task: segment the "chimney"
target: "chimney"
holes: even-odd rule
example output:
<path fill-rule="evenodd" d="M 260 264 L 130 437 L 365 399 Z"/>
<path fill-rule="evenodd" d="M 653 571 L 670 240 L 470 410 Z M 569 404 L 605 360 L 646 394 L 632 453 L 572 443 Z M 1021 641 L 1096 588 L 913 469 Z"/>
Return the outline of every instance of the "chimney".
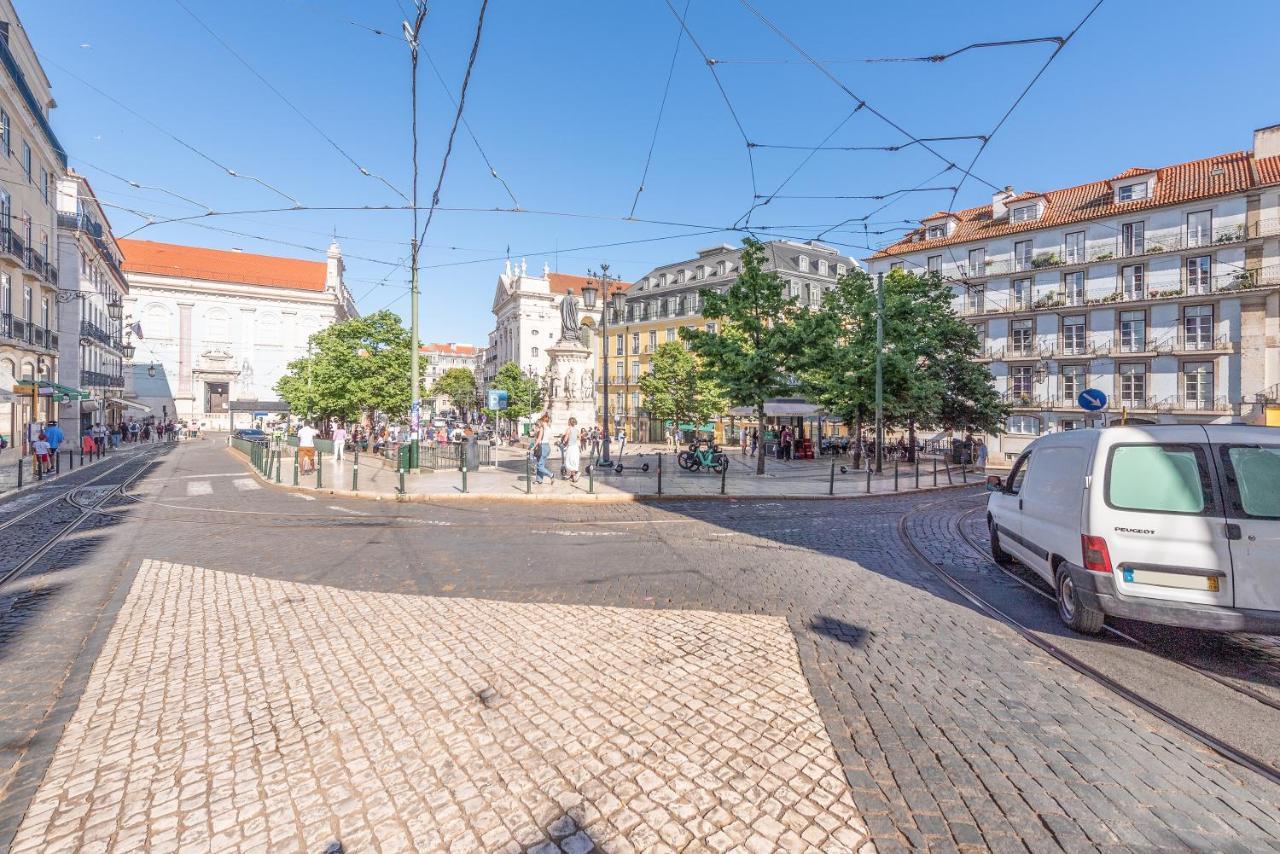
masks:
<path fill-rule="evenodd" d="M 1016 195 L 1013 190 L 1013 186 L 1005 186 L 1004 189 L 995 193 L 992 198 L 992 220 L 999 219 L 1005 216 L 1007 212 L 1006 201 Z"/>
<path fill-rule="evenodd" d="M 1280 124 L 1255 130 L 1254 135 L 1253 155 L 1255 159 L 1280 156 Z"/>

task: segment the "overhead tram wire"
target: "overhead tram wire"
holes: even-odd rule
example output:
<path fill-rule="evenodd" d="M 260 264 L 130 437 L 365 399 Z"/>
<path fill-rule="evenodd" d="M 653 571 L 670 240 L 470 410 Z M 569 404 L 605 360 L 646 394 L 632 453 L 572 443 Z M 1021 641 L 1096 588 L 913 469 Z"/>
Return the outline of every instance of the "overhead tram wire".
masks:
<path fill-rule="evenodd" d="M 940 186 L 938 187 L 919 187 L 895 190 L 888 193 L 873 195 L 778 195 L 769 197 L 790 200 L 869 200 L 878 201 L 900 195 L 921 192 L 951 191 L 956 189 L 952 186 Z"/>
<path fill-rule="evenodd" d="M 79 82 L 141 121 L 214 166 L 229 176 L 251 181 L 287 200 L 296 208 L 302 208 L 301 202 L 276 187 L 257 177 L 241 173 L 227 166 L 157 123 L 148 118 L 60 64 L 41 54 L 36 54 L 43 64 L 56 68 L 66 75 Z"/>
<path fill-rule="evenodd" d="M 104 168 L 91 163 L 77 156 L 71 157 L 86 166 L 139 190 L 151 190 L 165 194 L 207 211 L 212 211 L 213 207 L 166 188 L 154 185 L 145 185 L 112 172 Z"/>
<path fill-rule="evenodd" d="M 819 60 L 825 64 L 900 63 L 940 63 L 971 50 L 1045 43 L 1061 44 L 1064 38 L 1057 36 L 1050 36 L 974 43 L 947 53 L 910 57 L 873 57 Z M 807 64 L 809 60 L 769 59 L 716 59 L 714 64 L 733 64 L 780 65 Z"/>
<path fill-rule="evenodd" d="M 482 0 L 478 15 L 474 39 L 465 72 L 452 125 L 447 140 L 446 148 L 442 157 L 440 170 L 424 225 L 418 239 L 419 244 L 424 243 L 435 213 L 439 207 L 441 193 L 456 133 L 463 116 L 467 94 L 474 66 L 476 62 L 482 38 L 486 13 L 489 0 Z"/>
<path fill-rule="evenodd" d="M 264 76 L 201 18 L 187 6 L 184 0 L 172 0 L 181 8 L 229 53 L 319 135 L 336 151 L 349 162 L 364 176 L 374 178 L 403 199 L 408 200 L 407 196 L 383 177 L 367 169 L 358 162 L 315 122 Z"/>
<path fill-rule="evenodd" d="M 877 146 L 828 146 L 824 144 L 817 146 L 807 146 L 783 144 L 755 143 L 750 143 L 752 148 L 765 149 L 820 151 L 874 151 L 895 152 L 903 150 L 912 146 L 928 142 L 985 140 L 985 135 L 957 135 L 955 136 L 923 137 L 899 145 Z"/>
<path fill-rule="evenodd" d="M 748 0 L 739 0 L 739 3 L 809 63 L 816 68 L 843 92 L 873 115 L 917 144 L 946 164 L 953 164 L 951 160 L 889 117 L 856 93 L 837 77 L 820 61 L 814 58 L 799 44 Z M 974 178 L 995 190 L 999 188 L 975 174 Z"/>
<path fill-rule="evenodd" d="M 867 232 L 868 219 L 876 214 L 905 197 L 905 194 L 896 194 L 882 204 L 860 217 L 852 217 L 825 229 L 818 234 L 814 239 L 821 240 L 828 234 L 836 231 L 842 227 L 854 222 L 859 222 L 863 223 L 864 238 Z M 923 189 L 925 185 L 930 183 L 945 174 L 959 168 L 953 164 L 949 164 L 911 189 L 912 192 Z M 902 222 L 914 225 L 913 221 L 902 221 Z"/>
<path fill-rule="evenodd" d="M 749 224 L 751 216 L 757 209 L 768 205 L 776 198 L 780 198 L 779 194 L 811 160 L 816 153 L 816 148 L 807 154 L 767 198 L 755 194 L 750 209 L 735 221 L 735 225 L 740 224 Z M 838 123 L 824 138 L 819 145 L 824 145 L 833 137 L 863 108 L 864 104 L 859 104 Z M 758 201 L 763 197 L 765 201 Z M 751 143 L 747 143 L 750 148 Z"/>
<path fill-rule="evenodd" d="M 678 13 L 671 0 L 664 0 L 671 13 L 681 25 L 681 29 L 703 59 L 728 110 L 742 138 L 746 151 L 751 183 L 752 199 L 759 193 L 756 175 L 753 152 L 744 126 L 709 56 L 688 27 L 686 19 Z"/>
<path fill-rule="evenodd" d="M 493 178 L 499 182 L 510 199 L 514 207 L 519 209 L 520 205 L 512 190 L 504 178 L 497 172 L 466 118 L 462 116 L 461 120 L 464 127 Z M 457 108 L 458 102 L 428 51 L 423 50 L 421 52 L 452 104 Z"/>
<path fill-rule="evenodd" d="M 662 95 L 641 179 L 634 196 L 628 216 L 634 215 L 641 194 L 644 190 L 667 101 L 681 44 L 686 33 L 682 25 L 677 31 L 676 38 Z M 685 9 L 680 19 L 686 19 L 693 0 L 686 0 Z"/>
<path fill-rule="evenodd" d="M 1012 114 L 1070 41 L 1103 4 L 1104 0 L 1097 0 L 1094 4 L 1069 33 L 1060 41 L 1041 67 L 1015 99 L 980 145 L 970 161 L 969 167 L 962 175 L 947 207 L 948 212 L 953 212 L 956 199 L 967 177 L 972 174 L 972 170 L 994 136 L 1004 125 Z M 955 263 L 954 250 L 949 248 L 948 253 Z"/>

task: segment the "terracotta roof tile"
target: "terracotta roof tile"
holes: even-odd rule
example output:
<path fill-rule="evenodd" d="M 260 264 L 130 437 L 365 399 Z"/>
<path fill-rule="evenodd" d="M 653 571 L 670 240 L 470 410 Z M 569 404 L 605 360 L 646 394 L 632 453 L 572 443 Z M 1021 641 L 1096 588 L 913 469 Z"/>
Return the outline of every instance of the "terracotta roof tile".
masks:
<path fill-rule="evenodd" d="M 571 288 L 577 295 L 581 296 L 583 287 L 589 281 L 589 277 L 558 273 L 548 273 L 551 293 L 564 294 Z"/>
<path fill-rule="evenodd" d="M 1045 199 L 1044 214 L 1037 220 L 1011 223 L 1007 216 L 993 221 L 991 204 L 955 211 L 959 221 L 951 234 L 945 237 L 924 240 L 925 230 L 919 227 L 901 240 L 873 254 L 871 258 L 880 258 L 1065 225 L 1172 205 L 1242 191 L 1256 186 L 1280 183 L 1280 156 L 1255 160 L 1249 151 L 1240 151 L 1150 170 L 1131 169 L 1116 178 L 1146 172 L 1156 172 L 1154 192 L 1149 198 L 1116 204 L 1109 179 L 1039 194 Z M 1259 175 L 1254 177 L 1253 166 Z"/>
<path fill-rule="evenodd" d="M 474 345 L 447 343 L 432 343 L 420 345 L 420 351 L 428 353 L 438 353 L 444 355 L 473 356 L 477 354 L 477 349 Z"/>
<path fill-rule="evenodd" d="M 327 265 L 322 261 L 313 261 L 122 238 L 118 242 L 124 257 L 123 268 L 126 272 L 320 292 L 325 288 Z"/>
<path fill-rule="evenodd" d="M 1109 179 L 1115 181 L 1147 174 L 1157 171 L 1153 169 L 1144 167 L 1132 167 Z"/>

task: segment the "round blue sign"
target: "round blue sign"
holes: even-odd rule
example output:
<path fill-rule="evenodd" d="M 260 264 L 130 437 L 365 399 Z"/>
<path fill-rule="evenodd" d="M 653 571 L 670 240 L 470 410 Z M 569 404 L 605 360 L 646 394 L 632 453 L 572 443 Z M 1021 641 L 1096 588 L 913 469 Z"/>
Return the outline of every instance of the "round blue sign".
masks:
<path fill-rule="evenodd" d="M 1106 408 L 1108 400 L 1107 396 L 1099 390 L 1091 388 L 1085 390 L 1079 394 L 1077 401 L 1080 407 L 1087 411 L 1093 412 L 1102 410 Z"/>

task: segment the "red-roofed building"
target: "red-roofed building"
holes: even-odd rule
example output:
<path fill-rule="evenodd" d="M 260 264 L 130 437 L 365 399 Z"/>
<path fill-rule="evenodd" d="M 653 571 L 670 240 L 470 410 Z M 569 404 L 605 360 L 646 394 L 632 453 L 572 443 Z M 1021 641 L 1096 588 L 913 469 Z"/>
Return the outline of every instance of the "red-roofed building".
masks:
<path fill-rule="evenodd" d="M 919 228 L 866 259 L 870 272 L 935 272 L 954 285 L 955 307 L 976 327 L 997 388 L 1012 408 L 1005 435 L 993 440 L 990 462 L 1010 464 L 1033 437 L 1044 432 L 1110 423 L 1123 415 L 1131 422 L 1218 422 L 1263 419 L 1263 401 L 1280 402 L 1280 148 L 1280 125 L 1255 131 L 1253 149 L 1156 168 L 1134 166 L 1105 179 L 1049 192 L 1000 190 L 989 205 L 925 216 Z M 1081 410 L 1076 397 L 1088 387 L 1103 391 L 1111 399 L 1108 410 L 1095 416 Z"/>
<path fill-rule="evenodd" d="M 476 380 L 478 389 L 481 378 L 478 373 L 478 369 L 481 364 L 482 349 L 471 345 L 450 343 L 433 343 L 421 345 L 423 382 L 427 389 L 426 405 L 433 414 L 449 411 L 469 411 L 475 408 L 476 401 L 453 401 L 446 395 L 437 395 L 432 393 L 432 386 L 447 371 L 454 369 L 464 369 L 472 373 Z"/>
<path fill-rule="evenodd" d="M 176 418 L 191 420 L 213 430 L 244 426 L 262 418 L 254 412 L 278 418 L 286 408 L 273 388 L 292 360 L 306 353 L 308 338 L 320 329 L 358 314 L 344 282 L 344 267 L 340 247 L 332 243 L 324 260 L 310 260 L 121 238 L 122 267 L 130 288 L 123 307 L 136 339 L 135 365 L 154 364 L 168 378 L 172 400 L 155 406 L 157 416 L 174 417 L 175 412 L 160 413 L 160 407 L 176 409 Z"/>

